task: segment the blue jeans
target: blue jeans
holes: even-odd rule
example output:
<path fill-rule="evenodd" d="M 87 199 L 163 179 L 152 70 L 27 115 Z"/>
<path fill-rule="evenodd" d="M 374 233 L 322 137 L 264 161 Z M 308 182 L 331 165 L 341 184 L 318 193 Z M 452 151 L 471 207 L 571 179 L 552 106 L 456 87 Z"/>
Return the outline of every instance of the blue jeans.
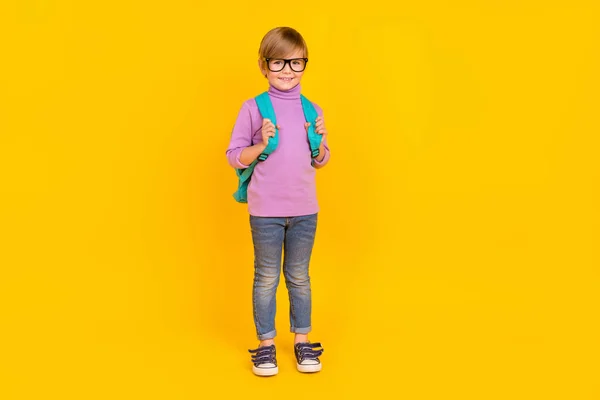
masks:
<path fill-rule="evenodd" d="M 311 293 L 310 278 L 308 272 L 310 259 L 315 237 L 317 222 L 317 214 L 293 217 L 262 217 L 250 216 L 250 222 L 254 247 L 254 261 L 253 308 L 254 319 L 258 340 L 273 339 L 276 335 L 275 323 L 276 303 L 276 292 L 279 282 L 283 246 L 284 250 L 283 270 L 290 303 L 289 315 L 291 332 L 305 334 L 311 332 Z"/>

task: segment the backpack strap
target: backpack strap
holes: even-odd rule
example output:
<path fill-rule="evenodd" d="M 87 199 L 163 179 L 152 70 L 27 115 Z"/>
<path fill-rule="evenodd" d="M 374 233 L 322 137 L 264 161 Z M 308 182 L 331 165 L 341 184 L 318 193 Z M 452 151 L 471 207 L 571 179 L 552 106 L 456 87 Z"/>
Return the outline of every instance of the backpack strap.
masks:
<path fill-rule="evenodd" d="M 269 137 L 268 144 L 261 154 L 247 168 L 241 169 L 236 169 L 236 173 L 238 177 L 238 190 L 232 195 L 237 202 L 243 203 L 247 203 L 247 189 L 256 164 L 259 162 L 265 161 L 268 157 L 276 148 L 278 144 L 278 129 L 276 128 L 274 137 Z M 275 113 L 267 91 L 255 97 L 256 104 L 262 117 L 270 119 L 275 126 L 277 125 Z"/>
<path fill-rule="evenodd" d="M 265 161 L 268 157 L 277 147 L 279 138 L 278 134 L 277 123 L 275 113 L 273 108 L 272 103 L 268 95 L 268 92 L 264 92 L 257 96 L 256 96 L 255 100 L 262 118 L 266 118 L 270 120 L 275 126 L 275 136 L 268 139 L 268 143 L 266 147 L 262 153 L 258 156 L 257 161 Z"/>
<path fill-rule="evenodd" d="M 304 113 L 306 121 L 311 123 L 308 129 L 308 138 L 311 151 L 312 158 L 316 158 L 319 154 L 319 149 L 321 142 L 322 138 L 321 134 L 316 133 L 315 129 L 316 119 L 318 118 L 318 114 L 316 110 L 311 101 L 308 100 L 305 96 L 301 94 L 301 100 Z"/>

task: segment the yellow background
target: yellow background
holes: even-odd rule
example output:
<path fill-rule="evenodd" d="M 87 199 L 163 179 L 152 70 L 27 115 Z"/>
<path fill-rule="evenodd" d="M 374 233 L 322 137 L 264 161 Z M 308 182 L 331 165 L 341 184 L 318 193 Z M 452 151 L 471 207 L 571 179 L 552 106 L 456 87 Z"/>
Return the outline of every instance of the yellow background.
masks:
<path fill-rule="evenodd" d="M 275 398 L 531 399 L 599 399 L 599 177 L 599 8 L 596 1 L 428 1 L 403 4 L 329 2 L 73 1 L 25 0 L 3 1 L 0 7 L 0 244 L 1 284 L 0 399 L 110 399 Z M 324 343 L 323 372 L 308 377 L 295 371 L 284 284 L 279 285 L 277 322 L 280 375 L 265 380 L 252 375 L 247 349 L 257 346 L 251 311 L 252 249 L 247 210 L 231 198 L 237 180 L 224 155 L 241 102 L 267 89 L 255 63 L 261 37 L 274 26 L 295 26 L 308 42 L 311 60 L 303 81 L 303 93 L 323 107 L 333 158 L 318 174 L 318 192 L 322 208 L 311 270 L 314 308 L 312 340 Z"/>

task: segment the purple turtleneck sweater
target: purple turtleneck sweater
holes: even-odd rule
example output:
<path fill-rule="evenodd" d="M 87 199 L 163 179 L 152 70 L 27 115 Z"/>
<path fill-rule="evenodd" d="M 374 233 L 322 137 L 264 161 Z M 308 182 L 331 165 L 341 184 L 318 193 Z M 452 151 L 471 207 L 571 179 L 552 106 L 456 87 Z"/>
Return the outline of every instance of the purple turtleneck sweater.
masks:
<path fill-rule="evenodd" d="M 281 91 L 269 85 L 268 93 L 273 105 L 279 129 L 279 141 L 276 150 L 263 162 L 257 162 L 248 187 L 248 210 L 250 215 L 265 217 L 288 217 L 314 214 L 319 211 L 316 193 L 315 169 L 323 167 L 329 160 L 330 154 L 326 138 L 324 142 L 325 156 L 321 162 L 312 159 L 306 130 L 304 126 L 305 120 L 300 98 L 301 89 L 300 84 L 287 91 Z M 235 168 L 247 168 L 248 166 L 241 163 L 239 156 L 244 148 L 262 142 L 261 128 L 263 119 L 253 98 L 243 103 L 237 118 L 226 153 L 229 164 Z M 323 115 L 321 107 L 313 103 L 319 116 Z"/>

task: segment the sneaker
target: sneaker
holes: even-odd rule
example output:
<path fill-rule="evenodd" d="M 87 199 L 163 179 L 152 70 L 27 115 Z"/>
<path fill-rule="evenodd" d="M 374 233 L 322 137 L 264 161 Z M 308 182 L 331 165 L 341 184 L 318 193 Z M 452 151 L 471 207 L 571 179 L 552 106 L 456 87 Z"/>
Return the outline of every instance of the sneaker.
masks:
<path fill-rule="evenodd" d="M 278 374 L 278 368 L 276 358 L 276 353 L 275 344 L 268 346 L 262 346 L 256 349 L 252 350 L 247 350 L 252 354 L 251 358 L 254 365 L 252 369 L 254 374 L 261 376 L 270 376 Z"/>
<path fill-rule="evenodd" d="M 321 370 L 322 365 L 318 357 L 322 354 L 324 350 L 320 343 L 303 342 L 295 344 L 294 349 L 297 362 L 297 369 L 301 372 L 317 372 Z"/>

